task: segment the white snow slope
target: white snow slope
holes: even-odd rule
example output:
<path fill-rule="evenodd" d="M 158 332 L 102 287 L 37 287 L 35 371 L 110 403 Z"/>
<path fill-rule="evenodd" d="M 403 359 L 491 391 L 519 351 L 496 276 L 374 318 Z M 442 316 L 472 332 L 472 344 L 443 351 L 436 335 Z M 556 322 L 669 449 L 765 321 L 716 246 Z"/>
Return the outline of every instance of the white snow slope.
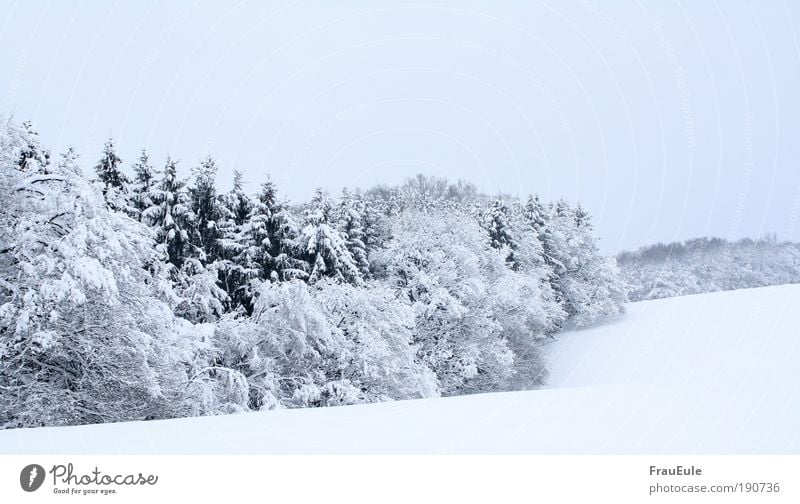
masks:
<path fill-rule="evenodd" d="M 24 429 L 0 431 L 0 453 L 521 453 L 702 453 L 707 454 L 800 453 L 800 284 L 666 299 L 631 304 L 621 321 L 561 334 L 549 347 L 553 371 L 547 389 L 322 409 L 288 410 L 214 417 L 59 428 Z"/>

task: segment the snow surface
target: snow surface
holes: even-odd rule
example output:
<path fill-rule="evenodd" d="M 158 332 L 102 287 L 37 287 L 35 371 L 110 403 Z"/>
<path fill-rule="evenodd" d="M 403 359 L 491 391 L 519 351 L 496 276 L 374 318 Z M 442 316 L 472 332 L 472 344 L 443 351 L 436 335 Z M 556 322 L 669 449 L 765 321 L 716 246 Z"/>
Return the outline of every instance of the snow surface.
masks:
<path fill-rule="evenodd" d="M 709 454 L 800 453 L 800 284 L 662 299 L 628 305 L 628 314 L 614 323 L 561 333 L 548 347 L 552 371 L 547 389 L 331 408 L 274 411 L 215 417 L 54 428 L 23 429 L 0 431 L 0 453 L 531 453 L 705 453 Z"/>

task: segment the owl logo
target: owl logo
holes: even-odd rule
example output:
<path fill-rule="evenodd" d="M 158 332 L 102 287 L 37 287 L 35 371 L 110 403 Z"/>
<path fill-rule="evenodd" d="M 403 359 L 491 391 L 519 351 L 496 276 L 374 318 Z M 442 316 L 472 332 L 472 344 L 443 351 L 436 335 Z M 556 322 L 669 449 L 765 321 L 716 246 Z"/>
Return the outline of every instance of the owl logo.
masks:
<path fill-rule="evenodd" d="M 20 484 L 23 490 L 27 492 L 33 492 L 39 489 L 44 481 L 45 477 L 45 470 L 41 465 L 35 464 L 30 464 L 23 468 L 20 474 Z"/>

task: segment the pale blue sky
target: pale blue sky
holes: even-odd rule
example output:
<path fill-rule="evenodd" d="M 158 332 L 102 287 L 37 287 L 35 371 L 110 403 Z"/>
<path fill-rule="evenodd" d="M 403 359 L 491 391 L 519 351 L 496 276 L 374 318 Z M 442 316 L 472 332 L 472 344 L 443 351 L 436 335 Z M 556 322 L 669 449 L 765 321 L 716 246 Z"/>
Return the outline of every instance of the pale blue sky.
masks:
<path fill-rule="evenodd" d="M 168 153 L 180 159 L 183 175 L 205 153 L 212 153 L 221 165 L 220 186 L 229 188 L 232 168 L 239 167 L 254 190 L 270 171 L 285 196 L 306 200 L 317 184 L 337 192 L 342 187 L 397 182 L 418 172 L 471 180 L 486 192 L 540 193 L 544 198 L 579 199 L 594 214 L 604 252 L 707 234 L 733 238 L 773 231 L 785 238 L 800 240 L 800 98 L 800 6 L 783 1 L 639 2 L 635 1 L 445 2 L 254 2 L 34 1 L 5 2 L 0 17 L 0 110 L 32 120 L 55 151 L 73 144 L 87 162 L 97 159 L 104 139 L 113 133 L 127 165 L 145 145 L 159 165 Z"/>

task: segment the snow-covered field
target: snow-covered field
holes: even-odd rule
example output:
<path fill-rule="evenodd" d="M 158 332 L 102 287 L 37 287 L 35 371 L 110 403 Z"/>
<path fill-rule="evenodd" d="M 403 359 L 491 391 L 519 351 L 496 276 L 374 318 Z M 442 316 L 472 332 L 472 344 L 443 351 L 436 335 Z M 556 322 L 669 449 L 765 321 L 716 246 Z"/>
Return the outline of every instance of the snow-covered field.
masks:
<path fill-rule="evenodd" d="M 552 371 L 548 388 L 540 390 L 320 409 L 289 410 L 216 417 L 74 427 L 0 431 L 0 453 L 568 453 L 800 453 L 800 284 L 672 298 L 631 304 L 624 318 L 609 324 L 560 334 L 549 347 Z"/>

